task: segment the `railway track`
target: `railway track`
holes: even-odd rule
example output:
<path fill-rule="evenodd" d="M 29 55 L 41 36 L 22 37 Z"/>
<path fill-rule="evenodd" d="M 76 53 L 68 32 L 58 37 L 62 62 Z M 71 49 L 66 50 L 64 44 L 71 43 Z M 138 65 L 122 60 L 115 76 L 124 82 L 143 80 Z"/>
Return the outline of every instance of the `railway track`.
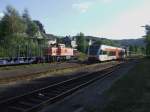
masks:
<path fill-rule="evenodd" d="M 91 73 L 76 77 L 73 78 L 56 84 L 51 85 L 47 87 L 37 90 L 33 91 L 29 93 L 25 94 L 15 97 L 0 102 L 0 108 L 1 112 L 36 112 L 45 107 L 46 105 L 54 103 L 62 99 L 67 96 L 68 96 L 74 92 L 82 88 L 95 81 L 100 79 L 102 80 L 106 78 L 107 77 L 111 76 L 112 71 L 113 72 L 121 66 L 123 64 L 118 64 L 118 65 L 107 68 L 101 71 L 99 71 Z"/>

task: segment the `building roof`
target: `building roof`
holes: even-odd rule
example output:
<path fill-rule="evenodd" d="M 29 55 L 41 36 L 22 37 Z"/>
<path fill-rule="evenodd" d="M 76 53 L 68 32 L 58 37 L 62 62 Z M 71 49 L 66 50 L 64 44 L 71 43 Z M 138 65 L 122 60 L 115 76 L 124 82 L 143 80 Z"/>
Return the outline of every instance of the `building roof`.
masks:
<path fill-rule="evenodd" d="M 58 37 L 54 35 L 50 34 L 45 34 L 47 39 L 50 40 L 56 40 Z"/>

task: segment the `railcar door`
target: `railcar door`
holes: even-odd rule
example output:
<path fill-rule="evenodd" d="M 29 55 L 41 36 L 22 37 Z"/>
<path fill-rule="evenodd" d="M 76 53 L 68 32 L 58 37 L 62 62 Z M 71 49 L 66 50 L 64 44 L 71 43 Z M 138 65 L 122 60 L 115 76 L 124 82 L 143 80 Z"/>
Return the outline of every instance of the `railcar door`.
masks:
<path fill-rule="evenodd" d="M 100 61 L 104 61 L 108 60 L 108 58 L 107 51 L 101 50 L 100 49 L 99 59 Z"/>

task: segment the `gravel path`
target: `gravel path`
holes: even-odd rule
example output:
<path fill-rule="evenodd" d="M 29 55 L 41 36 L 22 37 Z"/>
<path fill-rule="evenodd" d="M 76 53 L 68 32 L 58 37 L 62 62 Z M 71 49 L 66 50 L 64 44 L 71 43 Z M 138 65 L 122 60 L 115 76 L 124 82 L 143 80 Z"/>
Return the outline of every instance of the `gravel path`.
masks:
<path fill-rule="evenodd" d="M 78 91 L 70 96 L 66 98 L 60 102 L 54 104 L 48 107 L 41 112 L 100 112 L 104 105 L 107 101 L 107 97 L 105 97 L 104 93 L 103 95 L 104 91 L 105 91 L 110 88 L 113 83 L 122 76 L 126 74 L 136 63 L 134 60 L 134 62 L 130 62 L 122 66 L 121 69 L 117 70 L 116 72 L 112 74 L 112 76 L 102 81 L 100 80 L 83 89 Z"/>

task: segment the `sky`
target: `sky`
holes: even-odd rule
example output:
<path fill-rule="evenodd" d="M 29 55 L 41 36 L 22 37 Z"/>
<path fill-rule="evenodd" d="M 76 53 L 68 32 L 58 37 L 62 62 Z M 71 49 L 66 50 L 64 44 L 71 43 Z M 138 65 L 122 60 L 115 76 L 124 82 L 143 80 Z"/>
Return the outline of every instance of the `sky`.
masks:
<path fill-rule="evenodd" d="M 47 33 L 53 34 L 55 35 L 62 36 L 71 35 L 71 36 L 75 35 L 80 32 L 82 32 L 86 35 L 101 37 L 103 37 L 113 39 L 122 39 L 139 38 L 145 35 L 145 31 L 143 27 L 145 24 L 150 24 L 150 13 L 149 15 L 150 9 L 150 0 L 0 0 L 0 17 L 4 16 L 5 9 L 7 5 L 11 5 L 17 9 L 21 14 L 25 8 L 27 8 L 33 20 L 38 20 L 42 22 Z"/>

